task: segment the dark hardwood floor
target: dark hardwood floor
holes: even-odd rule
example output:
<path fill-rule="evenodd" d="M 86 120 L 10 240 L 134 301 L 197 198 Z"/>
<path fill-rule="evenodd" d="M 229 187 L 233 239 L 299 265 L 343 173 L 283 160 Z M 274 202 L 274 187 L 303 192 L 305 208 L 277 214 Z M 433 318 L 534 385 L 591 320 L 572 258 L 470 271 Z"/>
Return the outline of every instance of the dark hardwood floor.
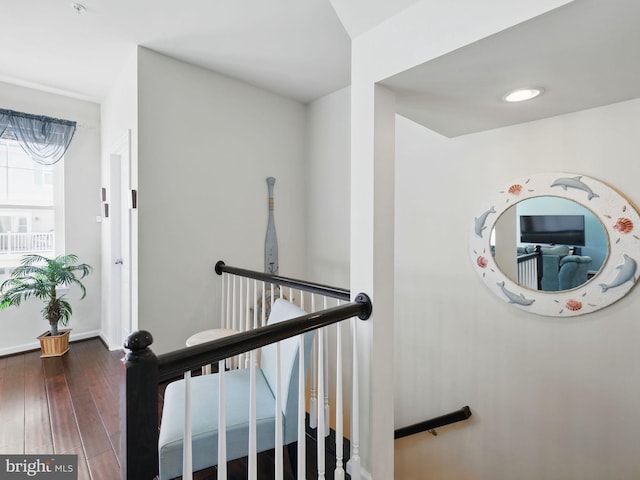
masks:
<path fill-rule="evenodd" d="M 70 351 L 62 357 L 40 358 L 40 352 L 36 351 L 0 358 L 0 454 L 78 454 L 78 479 L 105 479 L 112 480 L 120 478 L 120 468 L 118 460 L 120 435 L 119 412 L 119 379 L 121 352 L 111 352 L 97 339 L 72 343 Z"/>
<path fill-rule="evenodd" d="M 40 351 L 35 351 L 0 358 L 0 454 L 78 454 L 78 480 L 117 480 L 121 478 L 119 459 L 120 426 L 119 411 L 119 388 L 122 351 L 110 352 L 98 338 L 72 343 L 70 351 L 62 357 L 40 358 Z M 258 455 L 258 479 L 273 479 L 274 450 Z M 228 479 L 233 480 L 247 479 L 247 458 L 228 463 Z M 315 468 L 315 441 L 310 429 L 307 439 L 307 478 L 318 477 Z M 217 470 L 213 468 L 193 474 L 196 480 L 217 480 Z M 332 479 L 335 456 L 327 442 L 327 479 Z M 161 413 L 164 385 L 159 385 L 159 410 Z M 290 469 L 286 467 L 285 480 L 294 478 Z M 345 462 L 348 458 L 348 441 L 345 441 Z M 285 461 L 288 465 L 288 453 L 285 447 Z"/>

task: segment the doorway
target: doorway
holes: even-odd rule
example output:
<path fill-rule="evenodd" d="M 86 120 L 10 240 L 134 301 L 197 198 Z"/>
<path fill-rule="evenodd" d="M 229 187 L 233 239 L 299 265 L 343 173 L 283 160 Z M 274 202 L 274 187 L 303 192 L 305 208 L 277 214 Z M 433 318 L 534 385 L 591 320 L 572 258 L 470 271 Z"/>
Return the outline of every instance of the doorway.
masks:
<path fill-rule="evenodd" d="M 107 220 L 108 228 L 107 269 L 110 277 L 107 310 L 108 323 L 107 327 L 110 349 L 122 348 L 124 341 L 133 330 L 134 322 L 132 304 L 133 293 L 132 270 L 132 217 L 133 201 L 131 183 L 131 134 L 129 130 L 118 143 L 111 150 L 109 161 L 109 167 L 107 187 L 107 200 L 103 214 Z"/>

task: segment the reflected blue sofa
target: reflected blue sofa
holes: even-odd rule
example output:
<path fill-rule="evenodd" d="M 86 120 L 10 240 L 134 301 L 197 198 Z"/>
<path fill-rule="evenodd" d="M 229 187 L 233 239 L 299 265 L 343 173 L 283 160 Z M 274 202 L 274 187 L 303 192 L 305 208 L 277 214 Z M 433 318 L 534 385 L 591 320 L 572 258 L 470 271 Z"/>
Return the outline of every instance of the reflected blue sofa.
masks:
<path fill-rule="evenodd" d="M 590 256 L 576 255 L 570 255 L 571 251 L 568 246 L 563 245 L 559 246 L 545 246 L 541 247 L 543 269 L 541 281 L 541 291 L 559 291 L 573 289 L 587 282 L 592 260 Z M 519 253 L 533 253 L 536 246 L 518 247 Z"/>

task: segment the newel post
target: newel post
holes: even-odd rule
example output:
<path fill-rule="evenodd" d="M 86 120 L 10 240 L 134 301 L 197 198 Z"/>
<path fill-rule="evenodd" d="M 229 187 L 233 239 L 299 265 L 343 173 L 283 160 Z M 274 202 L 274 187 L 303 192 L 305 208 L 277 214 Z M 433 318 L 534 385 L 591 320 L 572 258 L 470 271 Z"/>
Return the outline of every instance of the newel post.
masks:
<path fill-rule="evenodd" d="M 121 377 L 120 406 L 121 428 L 121 471 L 123 480 L 152 480 L 158 473 L 158 366 L 157 357 L 149 347 L 153 341 L 152 335 L 146 331 L 135 331 L 125 341 L 124 347 L 129 350 L 124 357 Z"/>

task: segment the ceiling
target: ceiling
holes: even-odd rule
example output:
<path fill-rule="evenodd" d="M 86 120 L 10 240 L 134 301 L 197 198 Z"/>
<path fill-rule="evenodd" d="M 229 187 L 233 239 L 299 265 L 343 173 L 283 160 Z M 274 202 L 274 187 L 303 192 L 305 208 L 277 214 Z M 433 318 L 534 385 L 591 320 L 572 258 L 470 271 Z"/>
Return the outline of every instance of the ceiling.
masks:
<path fill-rule="evenodd" d="M 161 0 L 75 0 L 87 8 L 79 15 L 72 7 L 73 0 L 5 0 L 0 18 L 0 28 L 3 40 L 0 44 L 0 80 L 62 93 L 99 102 L 107 93 L 126 62 L 140 45 L 170 56 L 244 81 L 303 102 L 307 102 L 344 87 L 350 83 L 350 38 L 335 12 L 329 0 L 191 0 L 184 2 Z"/>
<path fill-rule="evenodd" d="M 333 6 L 344 26 L 351 38 L 355 38 L 365 32 L 401 11 L 407 8 L 420 0 L 329 0 Z"/>
<path fill-rule="evenodd" d="M 229 76 L 306 103 L 350 84 L 350 40 L 412 4 L 418 0 L 193 0 L 173 3 L 166 0 L 79 0 L 87 9 L 79 16 L 69 0 L 5 0 L 0 25 L 4 41 L 0 42 L 0 80 L 101 102 L 138 45 Z M 640 0 L 576 0 L 547 13 L 387 79 L 382 83 L 397 92 L 398 113 L 446 136 L 451 137 L 534 120 L 640 97 L 640 64 L 638 50 L 640 43 Z M 516 104 L 501 102 L 501 97 L 514 87 L 543 86 L 545 93 L 532 101 Z"/>
<path fill-rule="evenodd" d="M 397 112 L 404 116 L 448 137 L 452 137 L 525 122 L 623 101 L 640 97 L 640 0 L 577 0 L 563 6 L 390 78 L 382 83 L 397 92 Z M 544 94 L 530 101 L 515 104 L 504 102 L 501 98 L 511 90 L 524 87 L 543 87 Z"/>

